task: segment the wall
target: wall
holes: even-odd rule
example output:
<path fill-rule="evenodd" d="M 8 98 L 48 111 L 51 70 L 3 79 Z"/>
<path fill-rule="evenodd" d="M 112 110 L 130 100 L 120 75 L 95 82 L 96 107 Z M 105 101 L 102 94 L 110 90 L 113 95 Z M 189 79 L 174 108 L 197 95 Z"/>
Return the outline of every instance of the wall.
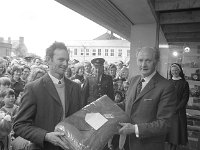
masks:
<path fill-rule="evenodd" d="M 129 76 L 130 77 L 134 76 L 139 74 L 139 72 L 136 61 L 136 53 L 137 49 L 146 46 L 151 47 L 155 47 L 156 43 L 156 32 L 157 28 L 156 23 L 151 23 L 153 24 L 141 24 L 133 25 L 131 29 L 131 44 L 130 59 Z"/>
<path fill-rule="evenodd" d="M 0 42 L 0 57 L 9 56 L 11 55 L 11 44 L 7 43 L 4 43 Z"/>

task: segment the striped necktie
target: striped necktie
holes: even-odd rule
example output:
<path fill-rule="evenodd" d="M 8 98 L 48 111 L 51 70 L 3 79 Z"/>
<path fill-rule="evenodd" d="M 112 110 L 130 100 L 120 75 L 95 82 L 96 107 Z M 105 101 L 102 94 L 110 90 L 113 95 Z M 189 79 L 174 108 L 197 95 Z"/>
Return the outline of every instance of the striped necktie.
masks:
<path fill-rule="evenodd" d="M 141 91 L 142 87 L 142 82 L 146 81 L 143 79 L 141 79 L 138 84 L 136 90 L 136 98 L 138 96 Z"/>

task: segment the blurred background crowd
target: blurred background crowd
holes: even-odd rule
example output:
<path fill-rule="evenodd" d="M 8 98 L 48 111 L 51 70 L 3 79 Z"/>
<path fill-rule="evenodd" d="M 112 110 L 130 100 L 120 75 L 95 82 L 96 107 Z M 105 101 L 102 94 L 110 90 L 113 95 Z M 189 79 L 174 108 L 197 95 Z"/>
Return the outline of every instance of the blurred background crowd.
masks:
<path fill-rule="evenodd" d="M 4 118 L 8 113 L 11 117 L 11 123 L 18 111 L 18 109 L 21 103 L 21 99 L 26 84 L 33 81 L 37 80 L 48 72 L 48 65 L 45 61 L 38 57 L 34 58 L 16 58 L 4 57 L 0 59 L 0 111 L 4 113 Z M 128 82 L 129 68 L 129 63 L 124 63 L 123 61 L 119 61 L 115 63 L 108 64 L 105 60 L 104 67 L 104 74 L 111 76 L 113 81 L 114 99 L 117 104 L 125 99 L 125 92 L 127 91 L 129 83 Z M 79 84 L 83 91 L 85 86 L 86 82 L 89 78 L 94 76 L 94 67 L 92 63 L 88 61 L 80 62 L 77 60 L 73 60 L 69 62 L 68 67 L 65 73 L 65 77 Z M 4 124 L 2 128 L 4 132 L 5 131 L 11 132 L 11 135 L 12 136 L 5 136 L 10 138 L 4 138 L 4 147 L 6 142 L 9 145 L 16 138 L 11 127 L 11 131 L 9 129 L 10 124 Z M 29 141 L 25 141 L 21 143 L 24 143 L 28 144 Z M 4 130 L 7 128 L 9 130 Z M 86 94 L 84 92 L 82 94 Z M 2 114 L 0 117 L 2 118 Z"/>

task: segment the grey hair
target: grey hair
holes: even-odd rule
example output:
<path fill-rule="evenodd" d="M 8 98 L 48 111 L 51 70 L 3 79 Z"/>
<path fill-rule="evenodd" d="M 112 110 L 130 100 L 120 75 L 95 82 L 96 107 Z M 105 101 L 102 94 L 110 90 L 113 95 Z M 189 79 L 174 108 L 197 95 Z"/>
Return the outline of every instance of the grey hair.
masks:
<path fill-rule="evenodd" d="M 154 47 L 143 47 L 136 50 L 136 57 L 138 57 L 139 52 L 143 50 L 152 50 L 154 54 L 154 57 L 157 63 L 160 59 L 160 53 L 159 49 L 158 49 Z"/>

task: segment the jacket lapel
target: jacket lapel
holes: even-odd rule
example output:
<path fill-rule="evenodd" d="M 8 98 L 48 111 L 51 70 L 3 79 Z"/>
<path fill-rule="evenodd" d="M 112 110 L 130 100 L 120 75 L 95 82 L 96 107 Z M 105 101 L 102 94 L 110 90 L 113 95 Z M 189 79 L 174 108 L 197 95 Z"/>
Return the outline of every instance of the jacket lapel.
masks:
<path fill-rule="evenodd" d="M 135 103 L 143 97 L 143 96 L 154 88 L 156 83 L 156 79 L 158 74 L 157 72 L 147 84 L 144 88 L 135 99 L 136 100 L 132 103 L 134 104 Z"/>
<path fill-rule="evenodd" d="M 47 74 L 43 76 L 45 77 L 43 79 L 44 83 L 44 86 L 45 88 L 48 92 L 51 97 L 54 97 L 52 98 L 56 101 L 62 106 L 61 101 L 58 94 L 54 84 L 49 75 Z"/>
<path fill-rule="evenodd" d="M 126 107 L 127 114 L 130 114 L 132 106 L 134 102 L 136 95 L 137 85 L 140 80 L 141 77 L 139 75 L 137 79 L 134 80 L 136 81 L 131 82 L 134 84 L 132 86 L 130 85 L 129 87 L 133 87 L 128 91 L 130 92 L 130 96 L 128 98 L 129 102 L 128 100 Z"/>

